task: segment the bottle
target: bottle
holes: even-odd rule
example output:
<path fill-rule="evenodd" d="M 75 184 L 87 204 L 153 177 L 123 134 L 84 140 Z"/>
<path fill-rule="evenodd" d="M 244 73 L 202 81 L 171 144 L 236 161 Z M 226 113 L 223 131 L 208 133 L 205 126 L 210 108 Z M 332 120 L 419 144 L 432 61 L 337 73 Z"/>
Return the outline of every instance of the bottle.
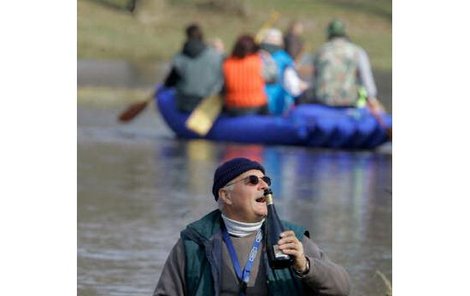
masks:
<path fill-rule="evenodd" d="M 285 254 L 278 248 L 278 240 L 280 239 L 280 235 L 284 230 L 284 228 L 279 217 L 278 216 L 275 207 L 273 203 L 273 198 L 271 189 L 266 189 L 264 192 L 267 208 L 268 213 L 265 221 L 265 230 L 266 246 L 266 250 L 268 254 L 268 259 L 270 267 L 274 269 L 280 269 L 289 267 L 293 264 L 294 260 L 292 256 Z"/>

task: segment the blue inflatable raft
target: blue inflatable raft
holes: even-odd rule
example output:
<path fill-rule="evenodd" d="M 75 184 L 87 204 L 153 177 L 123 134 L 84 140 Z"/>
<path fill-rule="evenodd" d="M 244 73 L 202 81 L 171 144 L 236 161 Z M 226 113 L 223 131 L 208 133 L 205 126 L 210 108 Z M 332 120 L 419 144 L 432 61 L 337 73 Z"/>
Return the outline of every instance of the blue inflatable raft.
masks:
<path fill-rule="evenodd" d="M 172 88 L 159 87 L 155 95 L 156 105 L 164 120 L 178 137 L 188 139 L 197 139 L 201 138 L 215 141 L 219 141 L 273 145 L 292 145 L 312 147 L 340 148 L 345 149 L 372 149 L 388 141 L 386 130 L 391 128 L 392 120 L 391 116 L 387 114 L 381 114 L 381 123 L 365 108 L 337 108 L 314 104 L 296 106 L 287 116 L 266 116 L 256 115 L 233 117 L 222 114 L 217 118 L 207 135 L 202 137 L 186 128 L 185 124 L 190 114 L 177 112 L 174 98 L 175 92 Z"/>

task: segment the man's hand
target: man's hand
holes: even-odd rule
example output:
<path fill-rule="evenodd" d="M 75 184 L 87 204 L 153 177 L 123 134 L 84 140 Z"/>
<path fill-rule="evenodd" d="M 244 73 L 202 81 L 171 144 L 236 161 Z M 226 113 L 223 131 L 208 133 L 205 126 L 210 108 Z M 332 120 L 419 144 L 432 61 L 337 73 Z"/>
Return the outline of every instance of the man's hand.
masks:
<path fill-rule="evenodd" d="M 371 113 L 377 114 L 384 113 L 385 111 L 385 109 L 378 99 L 374 98 L 369 98 L 367 102 L 367 105 Z"/>
<path fill-rule="evenodd" d="M 286 231 L 281 234 L 281 239 L 278 241 L 279 249 L 286 254 L 294 256 L 294 261 L 293 268 L 299 273 L 303 273 L 307 270 L 308 266 L 307 264 L 307 260 L 304 253 L 304 249 L 302 244 L 296 237 L 294 231 Z"/>

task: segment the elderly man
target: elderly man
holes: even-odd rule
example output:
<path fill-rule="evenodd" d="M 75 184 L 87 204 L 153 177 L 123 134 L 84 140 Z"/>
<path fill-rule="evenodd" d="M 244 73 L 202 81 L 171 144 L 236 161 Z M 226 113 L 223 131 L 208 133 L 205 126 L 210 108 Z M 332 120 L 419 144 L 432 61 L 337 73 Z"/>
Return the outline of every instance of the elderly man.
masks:
<path fill-rule="evenodd" d="M 263 222 L 267 214 L 267 208 L 263 194 L 265 189 L 269 188 L 271 182 L 262 165 L 257 162 L 244 158 L 234 158 L 221 165 L 215 172 L 212 191 L 219 208 L 199 220 L 188 225 L 171 251 L 165 264 L 159 281 L 153 295 L 333 295 L 348 295 L 350 289 L 348 274 L 342 267 L 330 261 L 314 242 L 308 238 L 308 232 L 304 228 L 287 222 L 283 222 L 288 230 L 282 233 L 278 246 L 284 253 L 294 256 L 294 262 L 291 268 L 274 270 L 269 267 L 262 237 Z"/>

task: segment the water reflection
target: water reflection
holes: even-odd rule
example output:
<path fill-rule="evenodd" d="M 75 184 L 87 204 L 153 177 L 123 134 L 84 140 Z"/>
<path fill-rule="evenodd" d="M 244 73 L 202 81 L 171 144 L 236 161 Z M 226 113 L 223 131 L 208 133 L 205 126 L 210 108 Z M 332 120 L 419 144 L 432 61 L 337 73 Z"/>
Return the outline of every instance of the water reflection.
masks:
<path fill-rule="evenodd" d="M 78 295 L 151 295 L 167 255 L 185 225 L 216 207 L 211 191 L 214 170 L 222 162 L 233 157 L 242 156 L 262 162 L 272 179 L 275 199 L 281 218 L 304 225 L 310 230 L 312 237 L 333 259 L 347 268 L 352 277 L 354 295 L 384 295 L 385 287 L 375 273 L 378 269 L 391 280 L 391 155 L 371 152 L 351 152 L 276 146 L 245 145 L 209 142 L 200 140 L 188 141 L 175 139 L 167 133 L 163 124 L 157 125 L 155 135 L 148 137 L 148 126 L 127 127 L 93 124 L 104 119 L 99 113 L 89 117 L 84 110 L 79 116 L 78 169 Z M 87 116 L 87 124 L 81 124 L 81 116 Z M 133 137 L 122 137 L 123 132 L 132 133 Z M 87 132 L 92 128 L 101 132 L 97 133 Z M 144 117 L 140 122 L 148 124 Z"/>

